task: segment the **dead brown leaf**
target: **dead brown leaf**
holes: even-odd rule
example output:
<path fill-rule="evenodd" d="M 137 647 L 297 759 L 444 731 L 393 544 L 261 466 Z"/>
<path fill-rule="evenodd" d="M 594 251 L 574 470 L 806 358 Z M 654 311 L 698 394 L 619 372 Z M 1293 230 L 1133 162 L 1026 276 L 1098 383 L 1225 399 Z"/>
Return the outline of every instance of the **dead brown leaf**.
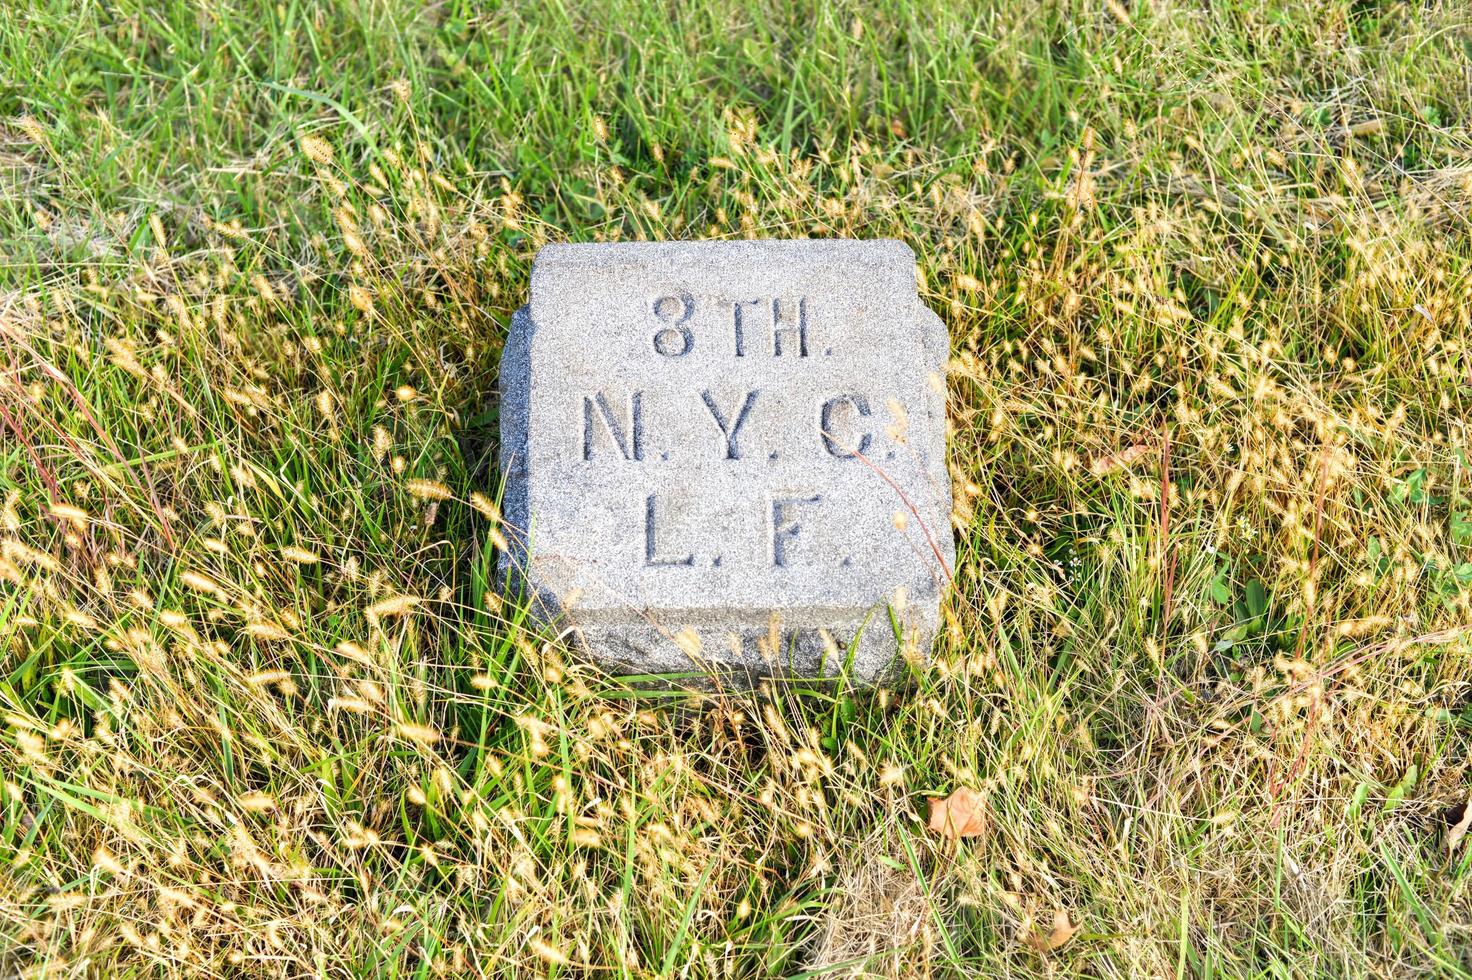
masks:
<path fill-rule="evenodd" d="M 986 831 L 985 798 L 978 791 L 964 786 L 958 788 L 946 798 L 931 798 L 928 827 L 931 831 L 953 839 L 982 836 Z"/>
<path fill-rule="evenodd" d="M 1045 953 L 1058 950 L 1070 941 L 1081 927 L 1080 923 L 1073 922 L 1068 912 L 1062 909 L 1055 911 L 1051 930 L 1045 934 L 1038 931 L 1026 937 L 1026 944 L 1036 951 Z"/>
<path fill-rule="evenodd" d="M 1465 836 L 1472 823 L 1472 799 L 1460 805 L 1460 814 L 1456 813 L 1458 807 L 1450 808 L 1447 815 L 1450 826 L 1447 833 L 1446 843 L 1449 853 L 1455 853 L 1459 844 Z"/>
<path fill-rule="evenodd" d="M 1089 468 L 1090 473 L 1095 476 L 1102 476 L 1115 471 L 1126 468 L 1150 452 L 1152 447 L 1145 443 L 1136 443 L 1118 452 L 1097 458 L 1090 463 Z"/>

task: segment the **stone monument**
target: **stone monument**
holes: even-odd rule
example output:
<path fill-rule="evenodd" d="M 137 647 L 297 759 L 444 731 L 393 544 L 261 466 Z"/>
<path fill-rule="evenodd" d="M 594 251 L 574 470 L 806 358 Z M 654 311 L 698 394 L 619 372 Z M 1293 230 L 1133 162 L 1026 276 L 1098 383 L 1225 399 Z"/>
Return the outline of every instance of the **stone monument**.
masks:
<path fill-rule="evenodd" d="M 529 303 L 515 313 L 501 364 L 501 456 L 509 549 L 500 557 L 504 582 L 529 596 L 534 614 L 617 673 L 750 676 L 847 676 L 865 683 L 885 682 L 928 654 L 954 559 L 945 448 L 946 328 L 918 298 L 913 252 L 897 241 L 801 240 L 552 245 L 540 249 L 533 266 Z"/>

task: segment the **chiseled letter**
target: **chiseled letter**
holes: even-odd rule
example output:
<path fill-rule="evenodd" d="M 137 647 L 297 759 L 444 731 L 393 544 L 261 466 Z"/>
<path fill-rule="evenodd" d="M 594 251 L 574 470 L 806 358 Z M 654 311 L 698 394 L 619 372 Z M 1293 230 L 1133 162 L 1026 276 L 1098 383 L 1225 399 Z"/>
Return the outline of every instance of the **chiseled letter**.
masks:
<path fill-rule="evenodd" d="M 761 307 L 764 303 L 759 298 L 750 300 L 738 300 L 733 303 L 734 337 L 735 357 L 745 357 L 745 338 L 746 314 L 745 307 Z"/>
<path fill-rule="evenodd" d="M 741 454 L 738 443 L 739 432 L 753 407 L 758 394 L 757 389 L 748 392 L 735 418 L 734 423 L 729 420 L 717 405 L 711 392 L 709 390 L 702 392 L 703 400 L 725 438 L 725 459 L 741 459 Z"/>
<path fill-rule="evenodd" d="M 645 563 L 648 567 L 671 566 L 689 566 L 694 564 L 694 555 L 688 554 L 678 558 L 666 557 L 658 557 L 656 542 L 656 494 L 649 494 L 646 501 L 646 525 L 645 529 L 646 559 Z"/>
<path fill-rule="evenodd" d="M 593 459 L 595 444 L 595 406 L 604 428 L 624 458 L 639 461 L 643 460 L 643 434 L 641 392 L 635 391 L 630 398 L 630 420 L 627 434 L 604 394 L 600 391 L 593 397 L 584 397 L 583 402 L 584 425 L 583 430 L 583 460 Z"/>
<path fill-rule="evenodd" d="M 861 418 L 867 418 L 872 414 L 867 400 L 862 394 L 846 394 L 834 397 L 824 402 L 820 410 L 820 433 L 823 445 L 830 455 L 843 459 L 851 459 L 866 453 L 872 442 L 872 433 L 864 430 L 856 447 L 852 446 L 847 439 L 840 441 L 834 428 L 852 412 Z"/>
<path fill-rule="evenodd" d="M 784 567 L 788 565 L 788 547 L 792 540 L 797 537 L 802 528 L 795 513 L 797 506 L 816 504 L 822 500 L 821 494 L 805 497 L 779 497 L 773 499 L 771 508 L 772 520 L 772 559 L 774 565 Z"/>
<path fill-rule="evenodd" d="M 797 299 L 795 311 L 790 303 L 785 305 L 780 298 L 772 298 L 773 356 L 783 356 L 783 338 L 796 336 L 799 357 L 808 357 L 807 324 L 807 298 L 804 296 Z M 784 317 L 784 309 L 788 315 Z"/>

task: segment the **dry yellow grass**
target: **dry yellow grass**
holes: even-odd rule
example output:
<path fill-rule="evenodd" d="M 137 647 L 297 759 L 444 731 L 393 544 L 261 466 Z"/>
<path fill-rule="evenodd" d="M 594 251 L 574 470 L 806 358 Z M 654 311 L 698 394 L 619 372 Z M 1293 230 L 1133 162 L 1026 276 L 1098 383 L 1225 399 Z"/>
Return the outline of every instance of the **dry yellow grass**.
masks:
<path fill-rule="evenodd" d="M 0 305 L 0 963 L 14 974 L 651 976 L 1462 975 L 1469 967 L 1468 751 L 1472 570 L 1466 422 L 1472 389 L 1467 16 L 1458 6 L 1313 3 L 1290 15 L 1264 4 L 859 9 L 812 24 L 784 6 L 730 6 L 675 18 L 634 3 L 604 21 L 537 7 L 488 12 L 284 4 L 264 18 L 234 3 L 115 17 L 58 3 L 0 16 L 0 63 L 41 95 L 16 107 L 0 151 L 18 201 L 0 219 L 12 255 Z M 900 236 L 921 255 L 922 294 L 952 328 L 950 413 L 958 566 L 936 657 L 908 690 L 649 695 L 596 674 L 491 587 L 501 530 L 491 394 L 506 316 L 523 299 L 529 257 L 546 241 L 708 236 Z M 974 789 L 987 833 L 955 841 L 927 827 L 928 799 Z M 120 85 L 113 109 L 81 98 Z M 107 45 L 72 40 L 72 19 Z"/>

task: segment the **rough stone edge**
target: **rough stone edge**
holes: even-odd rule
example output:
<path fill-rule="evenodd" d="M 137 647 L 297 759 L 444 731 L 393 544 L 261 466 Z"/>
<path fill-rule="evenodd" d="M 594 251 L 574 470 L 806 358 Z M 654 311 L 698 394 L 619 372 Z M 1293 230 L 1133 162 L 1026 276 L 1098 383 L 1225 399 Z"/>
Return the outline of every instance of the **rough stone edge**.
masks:
<path fill-rule="evenodd" d="M 851 665 L 847 680 L 870 687 L 902 680 L 907 666 L 894 637 L 887 603 L 880 602 L 862 616 L 853 617 L 849 625 L 833 627 L 831 619 L 825 628 L 849 635 L 850 641 L 831 649 L 816 624 L 781 620 L 777 654 L 773 656 L 765 642 L 771 626 L 755 622 L 686 629 L 699 641 L 699 652 L 692 657 L 660 630 L 639 624 L 579 626 L 579 644 L 598 647 L 600 665 L 611 672 L 638 675 L 684 674 L 679 683 L 701 686 L 748 686 L 766 679 L 801 681 L 837 680 L 846 661 Z M 905 627 L 916 632 L 922 654 L 935 633 L 933 624 L 912 621 Z M 741 651 L 738 655 L 729 648 L 733 634 Z M 854 631 L 862 627 L 857 643 L 852 642 Z"/>
<path fill-rule="evenodd" d="M 675 274 L 685 269 L 698 270 L 710 261 L 699 253 L 714 245 L 764 261 L 791 266 L 820 266 L 837 262 L 849 273 L 858 268 L 894 277 L 896 287 L 908 288 L 918 301 L 918 289 L 913 277 L 917 262 L 913 248 L 899 239 L 755 239 L 601 243 L 553 243 L 542 246 L 533 260 L 527 308 L 532 312 L 540 308 L 539 277 L 556 274 L 560 268 L 570 273 L 584 267 L 605 271 L 618 264 L 642 268 L 657 260 Z M 907 274 L 901 274 L 896 267 L 903 260 Z"/>
<path fill-rule="evenodd" d="M 513 312 L 499 367 L 498 385 L 500 404 L 500 444 L 498 464 L 504 481 L 502 503 L 502 531 L 508 545 L 498 557 L 499 586 L 504 594 L 515 596 L 526 594 L 533 616 L 543 624 L 551 624 L 560 618 L 563 609 L 556 595 L 537 588 L 530 568 L 531 540 L 527 456 L 531 388 L 530 349 L 535 326 L 531 320 L 529 304 Z"/>
<path fill-rule="evenodd" d="M 950 354 L 950 334 L 942 318 L 920 299 L 917 282 L 916 303 L 922 325 L 922 349 L 929 359 L 930 372 L 925 379 L 925 403 L 932 422 L 939 430 L 940 456 L 928 460 L 930 477 L 935 486 L 941 526 L 931 529 L 949 572 L 954 573 L 956 559 L 954 530 L 951 523 L 955 507 L 949 465 L 950 451 L 948 401 L 948 385 Z M 941 582 L 939 601 L 943 602 L 951 582 Z M 930 383 L 931 374 L 938 378 L 938 389 Z"/>

